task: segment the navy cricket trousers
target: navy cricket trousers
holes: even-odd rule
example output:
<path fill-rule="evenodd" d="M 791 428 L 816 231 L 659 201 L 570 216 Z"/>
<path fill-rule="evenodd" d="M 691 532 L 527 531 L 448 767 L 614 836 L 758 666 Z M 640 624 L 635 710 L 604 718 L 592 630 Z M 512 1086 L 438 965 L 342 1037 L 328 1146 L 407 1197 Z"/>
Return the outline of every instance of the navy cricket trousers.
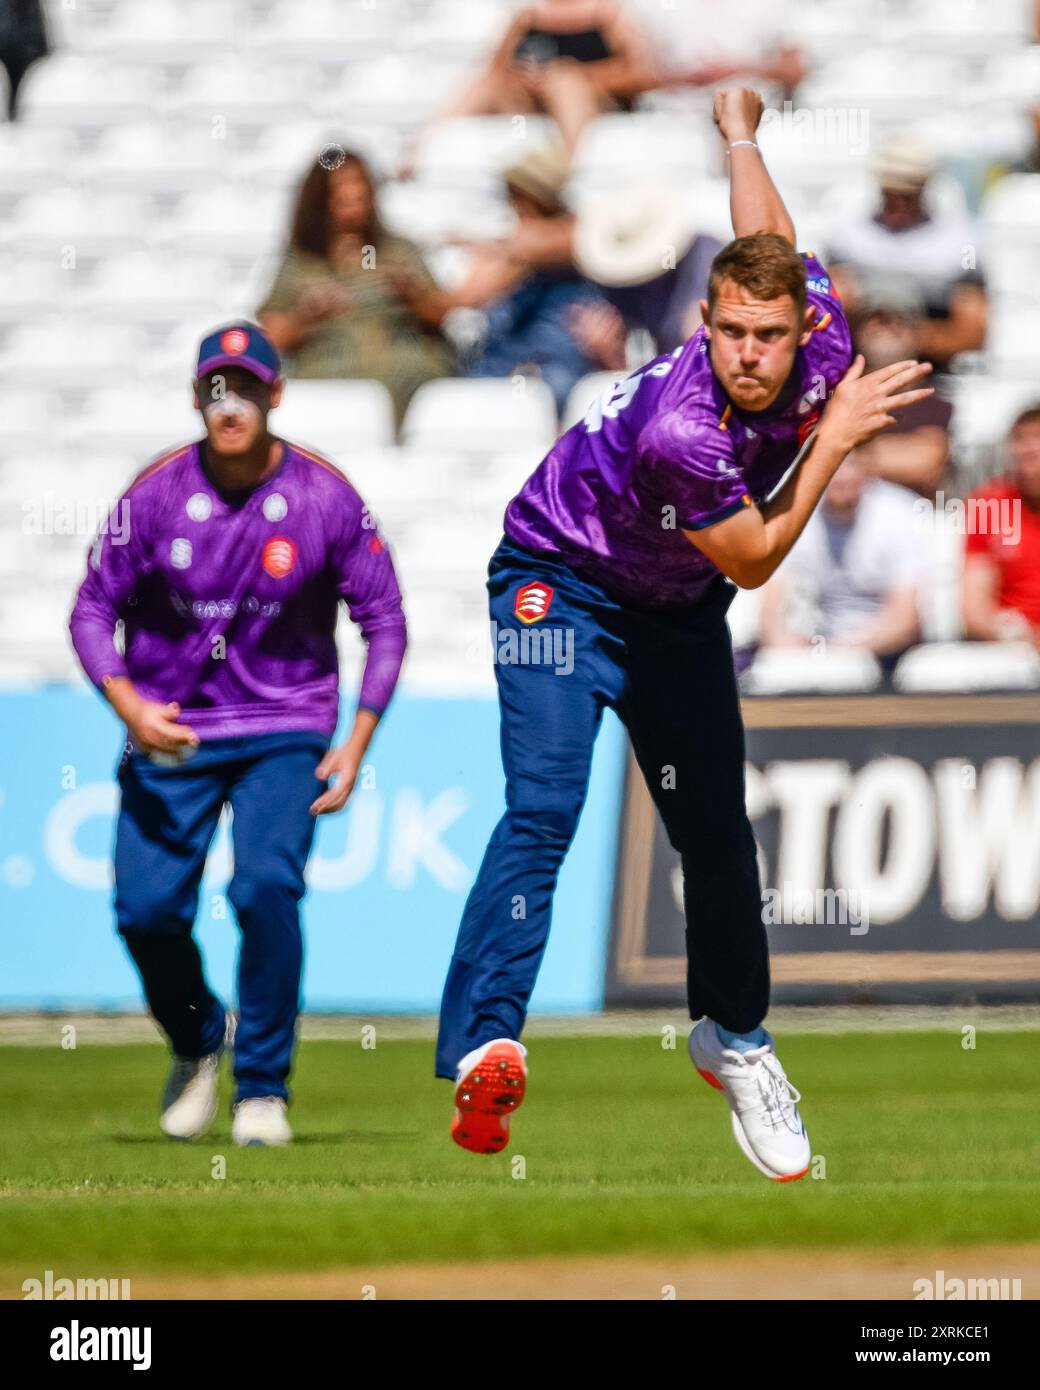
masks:
<path fill-rule="evenodd" d="M 224 803 L 231 805 L 234 871 L 228 890 L 241 933 L 237 972 L 238 1018 L 234 1048 L 236 1100 L 272 1095 L 287 1098 L 299 1003 L 302 956 L 299 904 L 304 892 L 304 872 L 316 825 L 308 807 L 325 786 L 313 774 L 329 743 L 321 733 L 293 732 L 204 740 L 189 759 L 176 767 L 158 766 L 139 750 L 125 752 L 117 774 L 121 795 L 115 846 L 115 904 L 118 929 L 139 971 L 150 1010 L 180 1057 L 198 1057 L 214 1051 L 225 1038 L 225 1007 L 208 986 L 193 929 L 205 859 Z"/>
<path fill-rule="evenodd" d="M 733 1032 L 751 1032 L 768 1009 L 769 967 L 755 846 L 744 797 L 744 738 L 726 614 L 734 592 L 722 577 L 699 604 L 659 611 L 622 604 L 557 560 L 534 554 L 504 538 L 490 562 L 488 586 L 501 714 L 501 747 L 506 780 L 506 811 L 494 831 L 466 905 L 443 994 L 436 1062 L 437 1075 L 454 1078 L 458 1061 L 470 1050 L 496 1037 L 519 1038 L 549 932 L 552 895 L 585 798 L 595 737 L 605 705 L 614 709 L 627 727 L 635 755 L 683 868 L 689 1002 L 691 1019 L 706 1015 Z M 544 617 L 527 625 L 516 617 L 518 592 L 533 581 L 553 592 Z"/>

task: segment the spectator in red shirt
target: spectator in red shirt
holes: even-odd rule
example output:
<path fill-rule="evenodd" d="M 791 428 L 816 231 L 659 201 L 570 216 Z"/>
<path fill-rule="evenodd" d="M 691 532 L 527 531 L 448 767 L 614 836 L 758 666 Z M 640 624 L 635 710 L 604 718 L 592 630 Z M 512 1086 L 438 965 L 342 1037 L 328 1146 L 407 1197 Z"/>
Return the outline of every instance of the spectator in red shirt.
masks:
<path fill-rule="evenodd" d="M 1009 475 L 975 491 L 966 501 L 965 563 L 962 602 L 965 636 L 981 640 L 1027 640 L 1040 647 L 1040 403 L 1019 414 L 1009 436 L 1012 465 Z"/>

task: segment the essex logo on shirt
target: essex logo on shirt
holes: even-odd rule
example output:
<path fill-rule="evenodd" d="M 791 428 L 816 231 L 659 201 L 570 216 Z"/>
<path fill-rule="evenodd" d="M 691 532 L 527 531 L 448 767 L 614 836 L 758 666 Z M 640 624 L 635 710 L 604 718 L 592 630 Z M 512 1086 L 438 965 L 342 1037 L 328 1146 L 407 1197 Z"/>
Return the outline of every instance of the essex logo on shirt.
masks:
<path fill-rule="evenodd" d="M 297 557 L 297 548 L 294 542 L 286 537 L 277 536 L 268 540 L 263 547 L 261 559 L 263 568 L 272 578 L 279 579 L 286 577 L 294 568 Z"/>
<path fill-rule="evenodd" d="M 517 592 L 514 607 L 514 615 L 527 624 L 536 622 L 545 617 L 549 609 L 554 593 L 552 587 L 538 582 L 531 582 L 521 587 Z"/>

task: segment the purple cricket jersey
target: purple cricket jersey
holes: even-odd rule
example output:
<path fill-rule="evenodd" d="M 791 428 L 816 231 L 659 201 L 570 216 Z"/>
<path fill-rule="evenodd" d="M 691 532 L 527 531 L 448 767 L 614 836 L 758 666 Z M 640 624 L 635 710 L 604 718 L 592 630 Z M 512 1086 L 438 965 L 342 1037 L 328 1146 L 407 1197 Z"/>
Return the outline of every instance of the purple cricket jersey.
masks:
<path fill-rule="evenodd" d="M 283 459 L 276 472 L 242 496 L 222 495 L 202 468 L 199 441 L 166 452 L 134 478 L 93 544 L 70 621 L 73 644 L 88 676 L 100 689 L 105 675 L 128 676 L 144 698 L 181 704 L 181 719 L 204 739 L 251 734 L 305 730 L 332 736 L 338 715 L 338 655 L 334 637 L 339 599 L 345 600 L 369 647 L 358 704 L 381 714 L 394 690 L 407 641 L 401 598 L 390 554 L 367 508 L 347 478 L 326 459 L 284 441 Z M 114 647 L 114 628 L 120 618 L 124 626 L 124 657 Z"/>
<path fill-rule="evenodd" d="M 552 554 L 623 602 L 652 607 L 696 602 L 720 572 L 681 532 L 707 527 L 771 495 L 819 420 L 825 400 L 847 371 L 852 355 L 848 323 L 825 270 L 810 253 L 805 255 L 808 303 L 816 308 L 817 320 L 809 343 L 798 351 L 792 374 L 774 405 L 761 413 L 738 411 L 712 371 L 703 327 L 673 353 L 658 358 L 606 391 L 560 439 L 507 508 L 503 525 L 508 539 L 533 551 Z"/>

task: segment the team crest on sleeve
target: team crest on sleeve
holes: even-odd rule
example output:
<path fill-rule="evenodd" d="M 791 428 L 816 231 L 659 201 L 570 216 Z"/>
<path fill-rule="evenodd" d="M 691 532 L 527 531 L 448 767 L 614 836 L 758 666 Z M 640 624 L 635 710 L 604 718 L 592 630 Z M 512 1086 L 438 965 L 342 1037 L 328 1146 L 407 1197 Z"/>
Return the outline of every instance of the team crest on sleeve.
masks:
<path fill-rule="evenodd" d="M 514 615 L 524 623 L 534 623 L 545 617 L 548 612 L 554 592 L 551 586 L 535 581 L 524 585 L 517 591 L 514 606 Z"/>
<path fill-rule="evenodd" d="M 267 541 L 262 550 L 261 562 L 264 570 L 273 578 L 280 579 L 286 577 L 294 568 L 297 558 L 297 548 L 294 542 L 286 537 L 276 536 Z"/>

